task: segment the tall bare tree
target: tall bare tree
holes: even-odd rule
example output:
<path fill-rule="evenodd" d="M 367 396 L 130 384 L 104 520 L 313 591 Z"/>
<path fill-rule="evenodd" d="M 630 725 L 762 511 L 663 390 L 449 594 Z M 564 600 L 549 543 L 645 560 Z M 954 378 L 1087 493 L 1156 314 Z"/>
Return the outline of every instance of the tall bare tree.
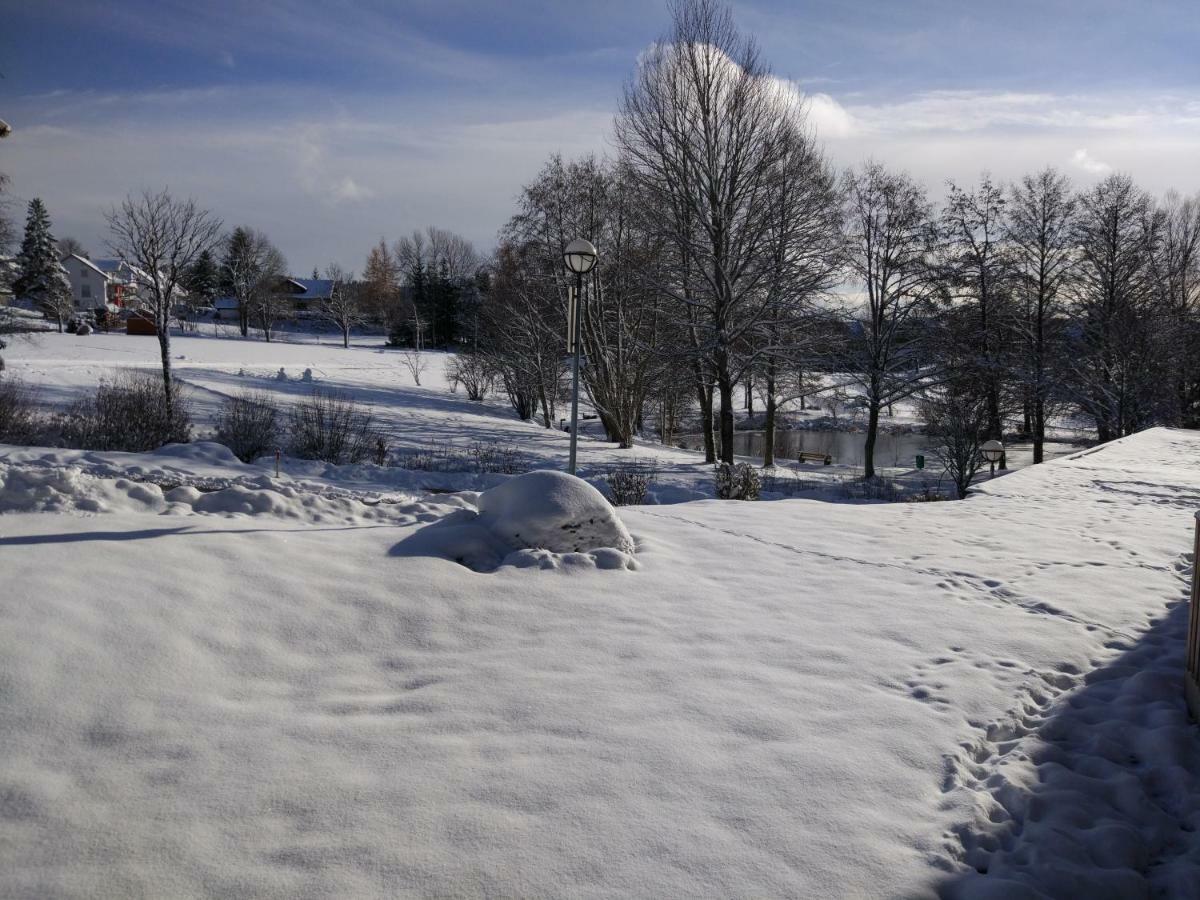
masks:
<path fill-rule="evenodd" d="M 861 171 L 848 171 L 845 177 L 845 223 L 846 255 L 849 271 L 864 293 L 847 302 L 845 338 L 838 347 L 839 366 L 858 389 L 868 414 L 863 473 L 867 479 L 875 475 L 874 458 L 881 409 L 912 395 L 929 384 L 930 376 L 926 351 L 930 342 L 925 326 L 938 285 L 932 265 L 938 234 L 924 190 L 906 175 L 889 172 L 877 163 L 868 163 Z"/>
<path fill-rule="evenodd" d="M 1200 426 L 1200 362 L 1194 350 L 1200 342 L 1200 211 L 1200 194 L 1187 198 L 1170 191 L 1162 206 L 1161 240 L 1154 249 L 1153 262 L 1164 318 L 1164 345 L 1169 347 L 1174 410 L 1171 420 L 1188 428 Z"/>
<path fill-rule="evenodd" d="M 976 188 L 966 191 L 952 183 L 942 217 L 945 238 L 944 283 L 951 289 L 951 301 L 960 307 L 969 307 L 973 321 L 962 335 L 970 342 L 959 362 L 975 370 L 968 382 L 980 385 L 986 400 L 988 438 L 1003 438 L 1002 395 L 1004 378 L 1009 368 L 1006 353 L 1013 322 L 1004 224 L 1005 202 L 1003 188 L 984 175 Z M 1006 467 L 1002 458 L 1000 468 Z"/>
<path fill-rule="evenodd" d="M 1151 197 L 1124 174 L 1112 174 L 1080 197 L 1073 237 L 1080 257 L 1073 293 L 1072 311 L 1079 335 L 1070 355 L 1075 401 L 1094 420 L 1099 440 L 1105 441 L 1135 432 L 1155 422 L 1162 384 L 1169 384 L 1161 341 L 1167 323 L 1161 314 L 1157 275 L 1153 262 L 1161 236 L 1161 218 Z"/>
<path fill-rule="evenodd" d="M 342 335 L 344 349 L 348 348 L 351 329 L 363 324 L 367 318 L 363 307 L 361 286 L 354 282 L 353 273 L 346 272 L 339 264 L 333 263 L 325 269 L 325 278 L 332 282 L 330 298 L 320 309 L 320 314 L 323 319 L 337 327 Z"/>
<path fill-rule="evenodd" d="M 651 209 L 662 240 L 671 247 L 672 265 L 665 268 L 657 287 L 682 307 L 696 354 L 696 371 L 702 406 L 706 382 L 715 384 L 720 397 L 721 458 L 733 461 L 733 387 L 756 363 L 771 341 L 749 336 L 760 332 L 796 294 L 796 273 L 809 262 L 803 251 L 812 215 L 796 207 L 823 202 L 829 175 L 806 121 L 804 104 L 790 86 L 770 74 L 753 40 L 739 33 L 728 10 L 713 0 L 680 0 L 672 4 L 673 31 L 646 53 L 623 94 L 616 126 L 616 142 L 631 173 L 636 193 Z"/>
<path fill-rule="evenodd" d="M 1012 253 L 1013 286 L 1020 315 L 1016 321 L 1020 344 L 1016 375 L 1022 384 L 1030 409 L 1030 431 L 1033 442 L 1033 463 L 1043 462 L 1047 420 L 1052 400 L 1061 394 L 1061 358 L 1064 351 L 1066 294 L 1078 259 L 1073 232 L 1076 203 L 1066 176 L 1048 168 L 1034 175 L 1028 175 L 1010 189 L 1007 210 L 1006 234 Z"/>
<path fill-rule="evenodd" d="M 159 344 L 167 412 L 172 414 L 175 404 L 175 391 L 172 378 L 169 328 L 181 283 L 190 267 L 204 250 L 212 248 L 220 238 L 221 221 L 189 199 L 176 199 L 165 189 L 158 192 L 144 191 L 138 196 L 131 195 L 105 215 L 111 234 L 108 245 L 116 256 L 141 272 L 140 300 L 154 320 Z"/>

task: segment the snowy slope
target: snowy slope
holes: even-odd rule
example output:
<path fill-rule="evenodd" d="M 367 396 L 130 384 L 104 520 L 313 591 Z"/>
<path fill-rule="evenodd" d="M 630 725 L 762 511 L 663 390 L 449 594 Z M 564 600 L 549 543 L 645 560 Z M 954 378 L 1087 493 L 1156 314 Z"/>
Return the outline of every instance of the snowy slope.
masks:
<path fill-rule="evenodd" d="M 475 494 L 399 499 L 384 519 L 376 507 L 346 501 L 323 520 L 288 513 L 331 499 L 295 486 L 239 486 L 283 499 L 203 510 L 136 495 L 111 475 L 79 473 L 51 490 L 78 498 L 45 511 L 0 514 L 0 868 L 11 896 L 621 896 L 854 897 L 1185 896 L 1200 859 L 1196 800 L 1200 745 L 1179 697 L 1183 598 L 1194 508 L 1200 507 L 1199 435 L 1158 430 L 1000 479 L 966 503 L 847 506 L 800 500 L 766 504 L 700 502 L 620 511 L 637 545 L 638 566 L 605 569 L 569 553 L 545 568 L 508 565 L 484 575 L 437 556 L 397 553 L 404 542 L 470 513 Z M 0 497 L 28 489 L 37 468 L 9 458 Z M 76 500 L 95 497 L 108 512 L 85 513 Z"/>

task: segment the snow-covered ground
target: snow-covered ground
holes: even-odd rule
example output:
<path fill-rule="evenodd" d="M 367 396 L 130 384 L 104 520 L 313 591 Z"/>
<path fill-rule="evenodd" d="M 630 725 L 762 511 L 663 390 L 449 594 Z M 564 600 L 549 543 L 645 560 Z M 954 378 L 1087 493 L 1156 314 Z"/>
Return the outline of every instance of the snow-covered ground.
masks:
<path fill-rule="evenodd" d="M 294 473 L 277 480 L 204 444 L 140 456 L 12 449 L 0 466 L 0 706 L 0 867 L 6 896 L 390 896 L 1085 897 L 1196 896 L 1200 878 L 1200 742 L 1181 701 L 1182 643 L 1193 511 L 1200 506 L 1200 434 L 1156 430 L 996 480 L 967 502 L 862 506 L 795 500 L 766 504 L 708 501 L 621 509 L 636 555 L 521 550 L 486 575 L 453 561 L 461 528 L 507 517 L 512 501 L 476 494 L 356 493 L 353 483 Z M 482 409 L 459 424 L 532 435 L 552 454 L 561 438 Z M 180 362 L 199 389 L 228 390 L 240 377 Z M 302 369 L 309 349 L 282 345 L 269 365 Z M 431 385 L 426 405 L 388 413 L 416 424 L 443 400 Z"/>
<path fill-rule="evenodd" d="M 468 401 L 463 391 L 452 392 L 444 372 L 446 354 L 428 351 L 421 386 L 416 386 L 400 352 L 383 346 L 381 337 L 360 337 L 346 350 L 334 337 L 301 332 L 288 333 L 286 341 L 241 340 L 230 326 L 201 325 L 199 333 L 172 337 L 175 375 L 188 386 L 198 438 L 210 437 L 223 400 L 244 390 L 265 392 L 285 407 L 317 388 L 343 391 L 370 409 L 399 456 L 451 457 L 451 465 L 468 466 L 476 448 L 499 454 L 522 470 L 540 467 L 565 468 L 568 434 L 517 419 L 503 394 L 495 394 L 482 404 Z M 116 333 L 83 335 L 35 334 L 15 343 L 5 355 L 12 373 L 32 386 L 44 407 L 61 410 L 121 368 L 159 369 L 158 344 L 153 338 Z M 655 470 L 650 502 L 669 503 L 713 496 L 713 472 L 700 453 L 645 440 L 624 451 L 605 441 L 599 422 L 589 421 L 581 429 L 579 470 L 598 485 L 605 473 L 623 467 Z M 498 479 L 367 467 L 336 471 L 308 462 L 285 459 L 283 470 L 297 476 L 354 482 L 383 491 L 416 486 L 474 488 L 495 484 Z M 843 458 L 828 466 L 781 461 L 768 488 L 768 497 L 780 494 L 843 499 L 842 482 L 858 479 L 862 469 Z M 922 471 L 901 467 L 880 451 L 875 456 L 881 472 L 898 479 L 911 492 L 951 492 L 950 481 L 931 468 Z M 887 425 L 910 429 L 917 417 L 912 404 L 898 404 Z M 793 402 L 785 415 L 798 426 L 824 414 L 819 409 L 800 412 Z M 1051 456 L 1070 451 L 1069 444 L 1047 446 Z M 859 451 L 866 436 L 856 434 L 845 437 Z M 1015 450 L 1013 464 L 1027 464 L 1029 454 Z M 842 417 L 842 427 L 854 427 L 853 417 Z M 558 416 L 570 414 L 565 404 Z M 906 455 L 906 466 L 916 462 Z"/>

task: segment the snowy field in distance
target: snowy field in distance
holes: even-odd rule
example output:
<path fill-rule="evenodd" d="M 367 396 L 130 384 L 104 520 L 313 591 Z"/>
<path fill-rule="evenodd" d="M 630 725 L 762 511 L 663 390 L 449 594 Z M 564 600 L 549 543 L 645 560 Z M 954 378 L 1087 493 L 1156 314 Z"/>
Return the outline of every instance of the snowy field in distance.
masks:
<path fill-rule="evenodd" d="M 522 468 L 565 468 L 568 434 L 518 420 L 501 392 L 480 403 L 468 401 L 462 389 L 453 394 L 443 372 L 447 354 L 426 351 L 427 368 L 418 387 L 404 365 L 401 351 L 384 347 L 380 337 L 359 338 L 346 350 L 332 336 L 290 332 L 286 341 L 241 340 L 226 326 L 214 338 L 211 324 L 204 324 L 198 334 L 172 337 L 174 374 L 189 388 L 199 438 L 209 437 L 222 402 L 242 390 L 265 391 L 285 406 L 308 395 L 314 387 L 342 391 L 369 408 L 395 448 L 402 452 L 453 449 L 467 454 L 474 445 L 493 446 L 511 454 Z M 159 369 L 158 346 L 154 339 L 116 333 L 84 336 L 43 334 L 15 342 L 5 356 L 13 373 L 36 388 L 41 403 L 60 410 L 120 368 Z M 621 466 L 653 467 L 657 474 L 650 500 L 666 504 L 713 495 L 712 467 L 704 463 L 702 453 L 640 440 L 628 451 L 605 442 L 599 422 L 589 421 L 581 427 L 580 471 L 595 481 L 605 472 Z M 294 460 L 284 466 L 293 475 L 352 481 L 384 490 L 416 485 L 473 488 L 495 483 L 495 478 L 464 479 L 433 475 L 414 477 L 399 471 L 381 472 L 370 467 L 337 472 L 309 463 Z M 799 479 L 813 488 L 828 487 L 861 474 L 861 468 L 838 461 L 828 467 L 782 460 L 776 476 L 784 481 Z M 952 490 L 931 459 L 929 469 L 890 468 L 883 452 L 876 459 L 882 473 L 901 477 L 915 490 L 931 487 Z M 915 420 L 911 404 L 899 404 L 889 425 L 910 426 Z M 820 409 L 787 412 L 796 421 L 821 415 Z M 1047 445 L 1050 456 L 1070 451 L 1070 445 Z M 312 369 L 313 383 L 302 381 L 304 370 Z M 1030 454 L 1017 451 L 1013 457 L 1017 465 Z M 564 403 L 557 416 L 570 415 Z M 282 367 L 287 381 L 276 377 Z M 850 435 L 861 444 L 866 436 Z"/>
<path fill-rule="evenodd" d="M 234 465 L 212 445 L 91 461 L 91 474 L 72 467 L 70 451 L 9 451 L 0 464 L 0 789 L 0 871 L 12 896 L 523 896 L 1090 897 L 1187 896 L 1200 881 L 1200 743 L 1181 702 L 1182 641 L 1193 510 L 1200 506 L 1200 434 L 1156 430 L 998 480 L 964 503 L 853 506 L 799 500 L 760 505 L 709 501 L 619 511 L 637 546 L 636 566 L 611 568 L 570 552 L 480 575 L 436 554 L 404 553 L 416 536 L 471 520 L 478 495 L 394 496 L 376 506 L 260 470 L 237 485 L 202 495 L 121 478 L 123 467 L 216 473 Z M 186 372 L 189 382 L 218 384 L 211 368 Z"/>

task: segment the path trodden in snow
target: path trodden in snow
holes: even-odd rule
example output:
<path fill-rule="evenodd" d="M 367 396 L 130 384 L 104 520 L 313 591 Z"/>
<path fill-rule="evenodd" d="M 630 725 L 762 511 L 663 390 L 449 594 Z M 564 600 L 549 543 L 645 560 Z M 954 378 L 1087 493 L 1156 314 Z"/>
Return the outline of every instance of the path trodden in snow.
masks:
<path fill-rule="evenodd" d="M 967 503 L 844 506 L 805 501 L 752 504 L 711 501 L 620 511 L 637 547 L 637 568 L 503 566 L 486 575 L 433 555 L 395 556 L 392 549 L 448 516 L 469 516 L 474 495 L 403 500 L 388 510 L 256 481 L 208 505 L 99 472 L 51 477 L 25 453 L 1 474 L 0 507 L 41 510 L 0 514 L 0 872 L 11 896 L 373 896 L 1086 897 L 1191 896 L 1200 882 L 1196 780 L 1200 743 L 1180 698 L 1182 611 L 1193 510 L 1200 506 L 1200 435 L 1158 430 L 1000 479 Z M 218 460 L 205 454 L 205 477 L 217 477 Z"/>

